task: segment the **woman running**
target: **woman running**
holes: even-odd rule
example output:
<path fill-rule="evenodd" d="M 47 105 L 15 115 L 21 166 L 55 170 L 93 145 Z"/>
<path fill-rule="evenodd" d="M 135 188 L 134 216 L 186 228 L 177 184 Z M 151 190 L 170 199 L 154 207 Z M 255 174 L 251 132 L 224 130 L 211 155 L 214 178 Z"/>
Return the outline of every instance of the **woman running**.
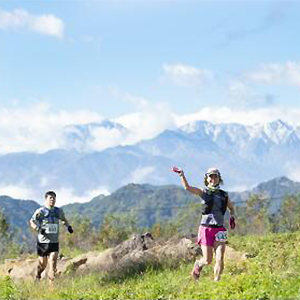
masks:
<path fill-rule="evenodd" d="M 221 175 L 218 169 L 214 168 L 210 168 L 205 175 L 204 178 L 205 189 L 196 188 L 189 185 L 184 173 L 183 170 L 174 167 L 173 171 L 177 172 L 181 178 L 182 183 L 185 189 L 190 192 L 201 197 L 202 199 L 202 216 L 198 232 L 198 243 L 201 247 L 203 255 L 201 259 L 195 261 L 194 267 L 192 273 L 192 275 L 197 281 L 204 266 L 211 264 L 213 257 L 213 252 L 215 252 L 214 280 L 219 282 L 224 266 L 224 256 L 227 238 L 227 232 L 224 226 L 224 216 L 227 209 L 228 208 L 230 212 L 230 226 L 233 230 L 235 226 L 235 213 L 233 204 L 228 197 L 228 193 L 219 188 L 223 181 Z"/>

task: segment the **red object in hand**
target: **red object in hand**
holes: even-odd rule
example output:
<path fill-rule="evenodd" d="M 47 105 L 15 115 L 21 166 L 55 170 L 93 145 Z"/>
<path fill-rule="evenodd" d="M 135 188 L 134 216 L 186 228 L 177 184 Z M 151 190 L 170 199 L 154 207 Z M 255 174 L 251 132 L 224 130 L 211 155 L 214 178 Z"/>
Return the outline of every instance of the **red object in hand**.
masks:
<path fill-rule="evenodd" d="M 236 224 L 235 223 L 235 219 L 232 215 L 232 217 L 230 217 L 230 221 L 229 224 L 230 222 L 230 227 L 231 229 L 235 229 Z"/>
<path fill-rule="evenodd" d="M 175 166 L 172 168 L 172 170 L 173 172 L 180 173 L 182 172 L 182 170 Z"/>

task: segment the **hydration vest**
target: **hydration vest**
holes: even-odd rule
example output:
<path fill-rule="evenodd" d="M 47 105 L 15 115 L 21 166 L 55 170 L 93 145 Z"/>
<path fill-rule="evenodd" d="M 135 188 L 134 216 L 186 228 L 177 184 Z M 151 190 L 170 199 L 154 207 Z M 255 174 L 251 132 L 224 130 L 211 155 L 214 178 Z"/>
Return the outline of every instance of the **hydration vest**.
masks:
<path fill-rule="evenodd" d="M 217 197 L 222 201 L 221 206 L 221 212 L 224 216 L 225 214 L 227 209 L 228 199 L 228 193 L 220 189 L 219 189 L 215 191 L 211 191 L 207 189 L 206 188 L 203 192 L 202 199 L 203 199 L 202 206 L 202 214 L 204 215 L 211 214 L 212 212 L 213 205 L 216 197 Z"/>
<path fill-rule="evenodd" d="M 48 219 L 46 220 L 50 223 L 55 223 L 55 219 L 59 220 L 59 208 L 57 207 L 52 208 L 54 209 L 49 209 L 45 207 L 42 207 L 41 212 L 43 216 L 43 219 Z"/>

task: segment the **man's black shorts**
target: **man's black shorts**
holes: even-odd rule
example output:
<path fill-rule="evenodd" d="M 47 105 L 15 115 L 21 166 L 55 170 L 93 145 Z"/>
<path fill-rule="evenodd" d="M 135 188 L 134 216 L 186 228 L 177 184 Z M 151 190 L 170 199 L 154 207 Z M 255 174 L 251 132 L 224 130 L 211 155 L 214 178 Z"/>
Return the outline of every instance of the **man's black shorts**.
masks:
<path fill-rule="evenodd" d="M 47 256 L 52 252 L 58 252 L 59 250 L 59 243 L 37 243 L 37 253 L 38 255 L 43 257 Z"/>

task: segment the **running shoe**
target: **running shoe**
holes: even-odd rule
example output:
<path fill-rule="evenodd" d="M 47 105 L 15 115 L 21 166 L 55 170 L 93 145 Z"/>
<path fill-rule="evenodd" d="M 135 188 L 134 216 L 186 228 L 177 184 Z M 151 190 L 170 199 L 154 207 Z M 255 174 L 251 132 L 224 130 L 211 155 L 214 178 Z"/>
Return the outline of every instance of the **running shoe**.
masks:
<path fill-rule="evenodd" d="M 191 274 L 194 278 L 195 280 L 199 280 L 201 269 L 198 262 L 196 261 L 194 265 L 194 266 L 193 270 Z"/>

